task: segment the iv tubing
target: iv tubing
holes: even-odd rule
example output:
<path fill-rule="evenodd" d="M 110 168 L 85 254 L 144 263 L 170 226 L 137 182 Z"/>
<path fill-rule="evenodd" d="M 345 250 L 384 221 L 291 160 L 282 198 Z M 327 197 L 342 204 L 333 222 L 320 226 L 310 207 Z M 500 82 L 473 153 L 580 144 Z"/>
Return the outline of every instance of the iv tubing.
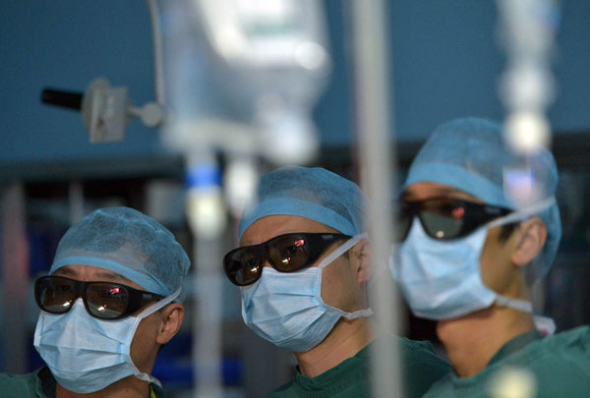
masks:
<path fill-rule="evenodd" d="M 155 73 L 155 86 L 157 103 L 162 105 L 165 104 L 165 90 L 164 77 L 163 54 L 163 49 L 160 18 L 160 11 L 158 7 L 157 0 L 146 0 L 150 15 L 152 26 L 153 45 Z"/>

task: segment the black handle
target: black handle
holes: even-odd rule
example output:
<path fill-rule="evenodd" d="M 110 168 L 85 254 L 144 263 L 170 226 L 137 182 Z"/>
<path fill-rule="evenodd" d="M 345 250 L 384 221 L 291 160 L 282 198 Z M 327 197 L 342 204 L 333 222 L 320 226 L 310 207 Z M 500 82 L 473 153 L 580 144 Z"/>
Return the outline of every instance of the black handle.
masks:
<path fill-rule="evenodd" d="M 43 89 L 41 96 L 41 102 L 45 104 L 66 108 L 79 111 L 81 108 L 83 94 L 78 92 L 73 92 L 48 88 Z"/>

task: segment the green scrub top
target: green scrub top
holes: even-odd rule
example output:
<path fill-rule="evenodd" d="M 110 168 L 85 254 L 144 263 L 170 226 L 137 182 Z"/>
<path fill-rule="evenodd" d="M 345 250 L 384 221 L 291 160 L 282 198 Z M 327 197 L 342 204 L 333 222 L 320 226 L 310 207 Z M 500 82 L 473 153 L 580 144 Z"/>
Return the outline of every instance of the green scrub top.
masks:
<path fill-rule="evenodd" d="M 311 398 L 332 397 L 344 398 L 349 397 L 369 397 L 371 393 L 371 385 L 369 372 L 370 362 L 369 352 L 371 344 L 369 344 L 355 355 L 354 357 L 347 359 L 335 367 L 315 377 L 306 377 L 297 372 L 295 379 L 266 396 L 272 398 L 307 397 Z M 421 397 L 433 383 L 451 371 L 450 365 L 436 356 L 432 344 L 426 341 L 420 342 L 398 337 L 389 336 L 381 338 L 393 338 L 398 342 L 400 353 L 403 357 L 402 363 L 405 391 L 404 397 Z"/>
<path fill-rule="evenodd" d="M 48 367 L 45 366 L 31 373 L 22 375 L 14 375 L 0 374 L 0 396 L 3 398 L 56 398 L 56 381 Z M 157 384 L 150 384 L 151 389 L 150 394 L 150 398 L 166 398 L 163 391 Z"/>
<path fill-rule="evenodd" d="M 590 328 L 586 326 L 549 337 L 542 337 L 537 331 L 524 334 L 515 338 L 504 345 L 492 359 L 484 370 L 474 376 L 466 378 L 458 378 L 454 373 L 450 373 L 434 385 L 424 397 L 445 397 L 494 398 L 502 396 L 498 389 L 496 380 L 507 380 L 501 377 L 506 376 L 505 370 L 516 369 L 530 377 L 534 390 L 530 396 L 537 398 L 547 398 L 564 397 L 573 398 L 590 396 Z"/>

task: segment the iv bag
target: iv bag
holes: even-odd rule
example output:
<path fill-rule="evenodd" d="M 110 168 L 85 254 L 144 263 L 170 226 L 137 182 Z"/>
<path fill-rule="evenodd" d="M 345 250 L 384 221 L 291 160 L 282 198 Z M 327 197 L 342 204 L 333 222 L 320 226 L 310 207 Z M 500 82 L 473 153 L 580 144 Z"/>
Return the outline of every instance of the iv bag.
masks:
<path fill-rule="evenodd" d="M 314 124 L 311 120 L 311 110 L 327 84 L 330 68 L 324 11 L 317 0 L 169 0 L 163 2 L 161 17 L 168 99 L 174 114 L 174 120 L 165 133 L 164 141 L 173 148 L 181 150 L 197 146 L 216 146 L 226 150 L 264 155 L 275 163 L 294 163 L 309 161 L 319 146 Z"/>

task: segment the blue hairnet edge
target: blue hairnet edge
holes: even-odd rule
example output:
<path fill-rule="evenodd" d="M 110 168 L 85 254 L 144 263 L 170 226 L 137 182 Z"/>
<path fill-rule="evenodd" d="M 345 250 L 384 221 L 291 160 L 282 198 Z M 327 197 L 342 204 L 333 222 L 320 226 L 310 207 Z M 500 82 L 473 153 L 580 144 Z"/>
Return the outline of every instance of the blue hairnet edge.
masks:
<path fill-rule="evenodd" d="M 503 189 L 500 189 L 488 180 L 459 166 L 432 162 L 411 167 L 406 181 L 402 189 L 404 190 L 410 185 L 421 182 L 429 182 L 447 185 L 472 195 L 478 198 L 487 204 L 512 209 L 516 209 L 516 207 L 506 196 Z"/>
<path fill-rule="evenodd" d="M 166 297 L 172 293 L 156 280 L 145 275 L 117 262 L 100 258 L 88 256 L 69 256 L 61 259 L 57 262 L 53 263 L 48 274 L 54 273 L 58 269 L 64 266 L 71 265 L 93 266 L 114 272 L 132 281 L 140 286 L 146 291 Z"/>
<path fill-rule="evenodd" d="M 264 201 L 255 206 L 254 211 L 243 218 L 239 225 L 238 237 L 240 241 L 244 232 L 256 221 L 264 217 L 275 215 L 283 215 L 298 216 L 318 222 L 334 229 L 345 235 L 355 236 L 360 232 L 347 220 L 339 214 L 328 208 L 306 201 L 288 198 L 278 198 Z"/>

